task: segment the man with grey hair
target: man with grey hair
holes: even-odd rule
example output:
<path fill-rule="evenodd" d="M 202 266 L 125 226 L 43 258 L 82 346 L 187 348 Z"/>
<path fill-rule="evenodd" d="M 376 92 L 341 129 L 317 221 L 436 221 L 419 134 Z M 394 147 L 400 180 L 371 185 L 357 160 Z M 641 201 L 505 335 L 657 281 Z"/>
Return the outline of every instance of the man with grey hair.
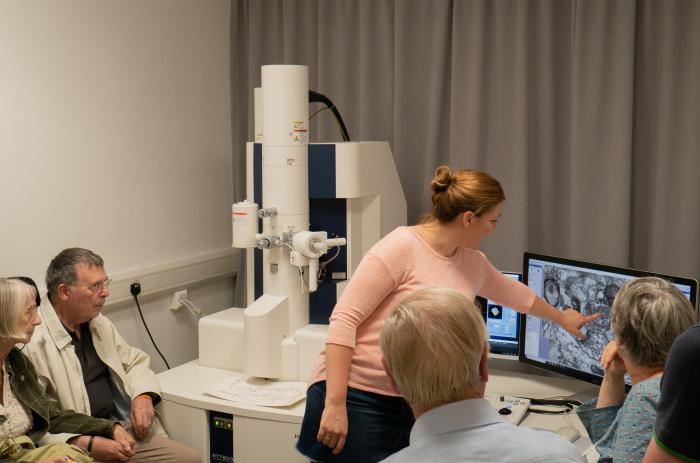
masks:
<path fill-rule="evenodd" d="M 109 294 L 109 279 L 105 270 L 103 258 L 83 247 L 62 250 L 51 262 L 47 270 L 46 281 L 49 301 L 41 309 L 43 322 L 25 351 L 30 356 L 48 396 L 57 402 L 62 409 L 70 409 L 97 417 L 125 420 L 131 423 L 130 431 L 136 439 L 133 449 L 102 437 L 81 436 L 73 442 L 99 461 L 136 461 L 199 462 L 199 458 L 193 449 L 167 438 L 154 413 L 154 404 L 160 401 L 160 388 L 155 374 L 150 367 L 150 357 L 142 351 L 126 343 L 110 321 L 100 313 Z"/>
<path fill-rule="evenodd" d="M 451 289 L 423 289 L 411 294 L 395 308 L 383 326 L 380 341 L 386 371 L 410 405 L 416 418 L 410 437 L 410 446 L 382 461 L 391 462 L 538 462 L 542 461 L 567 463 L 584 461 L 574 446 L 557 434 L 518 427 L 505 422 L 483 397 L 488 375 L 487 360 L 488 348 L 485 324 L 475 304 Z"/>
<path fill-rule="evenodd" d="M 611 311 L 611 326 L 615 338 L 603 351 L 601 363 L 605 371 L 598 398 L 579 406 L 577 412 L 600 456 L 600 461 L 608 461 L 636 463 L 642 461 L 648 444 L 652 437 L 660 396 L 660 383 L 668 354 L 675 339 L 695 322 L 695 312 L 691 304 L 673 284 L 656 277 L 645 277 L 628 281 L 615 296 Z M 629 374 L 632 388 L 626 393 L 625 374 Z"/>

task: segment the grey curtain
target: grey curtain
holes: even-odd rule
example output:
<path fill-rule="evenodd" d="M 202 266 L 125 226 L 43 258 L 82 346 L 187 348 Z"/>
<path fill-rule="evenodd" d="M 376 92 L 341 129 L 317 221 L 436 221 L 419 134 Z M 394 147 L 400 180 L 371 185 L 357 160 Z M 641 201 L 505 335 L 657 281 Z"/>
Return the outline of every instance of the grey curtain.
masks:
<path fill-rule="evenodd" d="M 700 277 L 700 187 L 697 181 L 700 164 L 700 2 L 673 0 L 234 0 L 231 19 L 233 132 L 236 199 L 244 198 L 245 140 L 252 140 L 252 88 L 260 83 L 261 64 L 306 64 L 310 68 L 310 87 L 329 96 L 340 109 L 353 140 L 389 140 L 408 202 L 410 224 L 430 208 L 427 186 L 436 166 L 487 170 L 504 184 L 508 201 L 498 230 L 485 243 L 484 250 L 497 267 L 520 270 L 524 250 L 693 277 Z M 312 141 L 340 140 L 339 132 L 325 111 L 311 122 Z"/>

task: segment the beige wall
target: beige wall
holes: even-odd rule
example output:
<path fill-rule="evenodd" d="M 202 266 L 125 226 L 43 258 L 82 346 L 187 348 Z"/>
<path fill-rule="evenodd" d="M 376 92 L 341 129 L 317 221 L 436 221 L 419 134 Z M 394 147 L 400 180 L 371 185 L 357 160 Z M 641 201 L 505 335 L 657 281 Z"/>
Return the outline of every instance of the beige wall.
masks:
<path fill-rule="evenodd" d="M 51 257 L 67 246 L 84 246 L 104 256 L 109 274 L 138 278 L 140 270 L 201 255 L 230 253 L 230 206 L 233 201 L 229 37 L 230 1 L 162 0 L 137 1 L 71 0 L 67 1 L 3 0 L 0 4 L 0 190 L 3 205 L 0 232 L 0 275 L 26 274 L 40 280 Z M 146 296 L 146 319 L 153 319 L 152 331 L 172 365 L 196 357 L 195 322 L 188 314 L 173 314 L 167 310 L 170 294 Z M 208 313 L 233 305 L 233 279 L 197 282 L 190 294 Z M 112 311 L 127 338 L 155 354 L 129 304 Z M 159 289 L 143 287 L 148 293 Z"/>

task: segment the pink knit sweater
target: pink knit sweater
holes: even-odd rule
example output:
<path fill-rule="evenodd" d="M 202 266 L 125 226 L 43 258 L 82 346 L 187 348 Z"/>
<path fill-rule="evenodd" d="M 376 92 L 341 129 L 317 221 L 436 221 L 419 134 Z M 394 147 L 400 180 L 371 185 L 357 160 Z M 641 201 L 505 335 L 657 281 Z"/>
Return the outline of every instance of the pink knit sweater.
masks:
<path fill-rule="evenodd" d="M 534 304 L 535 294 L 531 289 L 504 276 L 490 263 L 482 252 L 460 247 L 453 256 L 448 258 L 438 254 L 410 227 L 399 227 L 374 245 L 363 258 L 334 309 L 331 318 L 326 344 L 336 344 L 346 346 L 354 349 L 349 375 L 349 386 L 366 391 L 395 396 L 401 395 L 391 384 L 383 369 L 379 337 L 384 322 L 391 310 L 411 292 L 420 289 L 434 287 L 447 287 L 458 291 L 472 301 L 477 294 L 525 313 Z M 317 360 L 310 382 L 311 384 L 326 379 L 326 357 L 323 351 Z"/>

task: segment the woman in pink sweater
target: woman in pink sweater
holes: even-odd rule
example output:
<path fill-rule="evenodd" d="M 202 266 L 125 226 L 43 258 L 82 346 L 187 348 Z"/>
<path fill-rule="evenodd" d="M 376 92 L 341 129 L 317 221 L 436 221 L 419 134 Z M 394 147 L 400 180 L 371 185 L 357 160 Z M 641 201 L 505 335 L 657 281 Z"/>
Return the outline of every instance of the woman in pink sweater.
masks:
<path fill-rule="evenodd" d="M 473 300 L 477 294 L 527 314 L 556 322 L 576 336 L 583 337 L 580 327 L 598 315 L 585 317 L 573 309 L 560 311 L 538 297 L 526 286 L 502 275 L 479 250 L 482 240 L 495 230 L 505 197 L 499 182 L 484 172 L 463 170 L 452 173 L 447 166 L 440 166 L 431 181 L 433 211 L 416 226 L 398 228 L 382 239 L 365 255 L 332 313 L 325 350 L 318 357 L 307 394 L 307 404 L 297 449 L 314 461 L 371 463 L 379 461 L 406 446 L 413 422 L 412 412 L 384 371 L 379 343 L 379 335 L 384 321 L 395 306 L 412 291 L 432 287 L 451 287 Z"/>

